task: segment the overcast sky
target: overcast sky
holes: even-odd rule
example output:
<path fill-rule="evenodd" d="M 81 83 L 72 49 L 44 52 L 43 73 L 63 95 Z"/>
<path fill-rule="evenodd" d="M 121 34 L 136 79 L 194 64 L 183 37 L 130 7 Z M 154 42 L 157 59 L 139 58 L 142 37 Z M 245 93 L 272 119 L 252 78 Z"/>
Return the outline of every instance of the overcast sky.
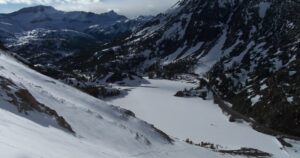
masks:
<path fill-rule="evenodd" d="M 163 12 L 169 8 L 179 0 L 0 0 L 0 13 L 7 13 L 15 11 L 21 8 L 30 6 L 39 5 L 50 5 L 60 10 L 69 11 L 89 11 L 99 13 L 105 12 L 110 10 L 114 10 L 119 13 L 125 15 L 129 17 L 135 17 L 139 15 L 154 15 L 158 13 Z"/>

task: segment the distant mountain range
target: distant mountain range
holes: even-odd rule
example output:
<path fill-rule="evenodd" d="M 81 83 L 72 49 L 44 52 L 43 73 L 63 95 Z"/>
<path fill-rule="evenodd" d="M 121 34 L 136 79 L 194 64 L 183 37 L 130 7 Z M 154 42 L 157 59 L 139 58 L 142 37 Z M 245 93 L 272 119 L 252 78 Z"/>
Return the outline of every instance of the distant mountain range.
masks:
<path fill-rule="evenodd" d="M 63 29 L 68 29 L 78 31 L 83 31 L 93 25 L 109 26 L 116 23 L 116 22 L 121 21 L 127 20 L 126 16 L 119 15 L 113 11 L 101 14 L 97 14 L 88 12 L 69 12 L 59 11 L 52 7 L 48 6 L 34 6 L 36 7 L 25 8 L 15 12 L 7 14 L 0 14 L 0 26 L 1 30 L 11 33 L 18 33 L 35 29 L 39 28 L 44 29 L 56 30 Z"/>
<path fill-rule="evenodd" d="M 37 64 L 48 65 L 73 53 L 95 51 L 104 43 L 123 38 L 131 34 L 136 29 L 152 17 L 141 16 L 134 19 L 129 19 L 112 11 L 106 12 L 108 13 L 97 14 L 89 12 L 81 12 L 77 11 L 73 12 L 67 12 L 56 10 L 55 8 L 48 6 L 37 6 L 33 7 L 25 8 L 15 12 L 7 14 L 0 14 L 0 38 L 6 46 L 13 51 L 18 52 L 18 54 Z"/>
<path fill-rule="evenodd" d="M 21 35 L 29 39 L 32 37 L 28 36 L 33 30 L 38 30 L 37 32 L 48 34 L 47 30 L 51 30 L 54 35 L 53 29 L 60 32 L 64 32 L 64 34 L 80 32 L 81 34 L 80 36 L 87 36 L 87 34 L 101 41 L 109 41 L 113 39 L 122 37 L 131 34 L 134 29 L 135 29 L 147 20 L 151 18 L 151 16 L 147 17 L 143 16 L 133 19 L 129 19 L 122 15 L 120 15 L 113 11 L 110 11 L 106 13 L 98 14 L 93 13 L 89 12 L 84 12 L 80 11 L 68 12 L 60 11 L 50 6 L 33 6 L 35 7 L 24 8 L 18 11 L 12 13 L 6 14 L 0 14 L 0 39 L 5 40 L 10 42 L 7 43 L 14 43 L 15 38 L 19 38 Z"/>

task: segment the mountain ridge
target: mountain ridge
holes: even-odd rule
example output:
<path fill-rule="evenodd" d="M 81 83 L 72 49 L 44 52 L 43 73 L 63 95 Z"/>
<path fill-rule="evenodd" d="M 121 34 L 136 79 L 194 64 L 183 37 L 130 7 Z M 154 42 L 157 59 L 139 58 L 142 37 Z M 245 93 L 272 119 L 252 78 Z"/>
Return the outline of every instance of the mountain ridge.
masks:
<path fill-rule="evenodd" d="M 122 21 L 127 20 L 127 17 L 120 15 L 113 11 L 108 12 L 106 13 L 98 14 L 90 12 L 77 11 L 69 12 L 60 11 L 50 6 L 35 6 L 21 9 L 13 13 L 1 14 L 0 18 L 1 24 L 0 22 L 0 27 L 3 27 L 6 31 L 11 32 L 15 32 L 27 31 L 38 28 L 51 29 L 72 29 L 78 31 L 82 31 L 92 25 L 99 24 L 103 26 L 108 26 L 118 21 Z M 8 27 L 4 24 L 9 24 L 10 27 Z"/>

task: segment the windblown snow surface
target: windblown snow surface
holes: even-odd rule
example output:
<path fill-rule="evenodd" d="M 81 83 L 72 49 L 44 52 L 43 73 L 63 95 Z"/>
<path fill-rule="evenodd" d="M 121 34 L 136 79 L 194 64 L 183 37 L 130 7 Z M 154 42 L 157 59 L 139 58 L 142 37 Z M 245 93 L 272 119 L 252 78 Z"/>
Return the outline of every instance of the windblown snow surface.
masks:
<path fill-rule="evenodd" d="M 13 58 L 0 51 L 0 76 L 10 80 L 15 84 L 26 89 L 35 97 L 37 101 L 53 109 L 69 123 L 76 134 L 72 134 L 60 129 L 50 126 L 44 126 L 19 115 L 6 110 L 6 106 L 13 106 L 0 97 L 0 157 L 7 158 L 131 158 L 135 157 L 154 158 L 197 158 L 201 157 L 205 158 L 228 157 L 233 157 L 229 155 L 224 155 L 202 148 L 190 145 L 176 139 L 173 143 L 170 143 L 153 127 L 143 121 L 131 116 L 125 115 L 122 109 L 109 105 L 104 102 L 90 96 L 62 83 L 40 74 L 18 62 Z M 163 96 L 168 96 L 171 90 L 161 91 Z M 192 122 L 186 122 L 187 124 L 196 123 L 197 121 Z M 167 114 L 173 115 L 169 111 Z"/>
<path fill-rule="evenodd" d="M 179 90 L 188 89 L 197 85 L 181 81 L 157 80 L 153 80 L 146 78 L 151 83 L 136 87 L 122 87 L 130 90 L 127 96 L 108 101 L 109 103 L 123 107 L 132 111 L 140 118 L 148 122 L 153 124 L 167 133 L 180 139 L 184 140 L 188 138 L 196 143 L 204 142 L 208 142 L 221 145 L 225 149 L 238 149 L 242 147 L 254 148 L 273 154 L 273 158 L 300 158 L 300 153 L 299 142 L 295 141 L 291 141 L 294 147 L 292 148 L 284 148 L 275 137 L 260 133 L 252 129 L 250 125 L 244 122 L 236 123 L 229 122 L 229 118 L 222 111 L 212 100 L 204 100 L 200 98 L 183 98 L 175 97 L 174 94 Z"/>

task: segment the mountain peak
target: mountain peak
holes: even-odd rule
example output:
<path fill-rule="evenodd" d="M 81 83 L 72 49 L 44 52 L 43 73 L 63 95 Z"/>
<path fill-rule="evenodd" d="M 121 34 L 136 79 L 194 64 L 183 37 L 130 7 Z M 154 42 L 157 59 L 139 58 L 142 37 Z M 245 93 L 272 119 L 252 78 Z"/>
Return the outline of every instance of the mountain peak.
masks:
<path fill-rule="evenodd" d="M 27 13 L 31 13 L 46 12 L 53 11 L 57 11 L 55 8 L 51 6 L 37 5 L 38 6 L 29 7 L 21 9 L 20 10 L 13 13 L 14 14 Z"/>
<path fill-rule="evenodd" d="M 111 10 L 109 11 L 101 14 L 99 15 L 103 15 L 107 16 L 111 18 L 122 20 L 126 20 L 127 18 L 128 17 L 119 14 L 113 10 Z"/>
<path fill-rule="evenodd" d="M 114 10 L 110 10 L 110 11 L 106 13 L 110 14 L 114 14 L 117 15 L 117 14 Z"/>
<path fill-rule="evenodd" d="M 41 10 L 55 10 L 55 8 L 51 6 L 40 5 L 36 5 L 38 6 L 34 6 L 30 8 L 35 8 Z"/>
<path fill-rule="evenodd" d="M 105 13 L 104 14 L 111 16 L 121 16 L 113 10 L 111 10 Z"/>

